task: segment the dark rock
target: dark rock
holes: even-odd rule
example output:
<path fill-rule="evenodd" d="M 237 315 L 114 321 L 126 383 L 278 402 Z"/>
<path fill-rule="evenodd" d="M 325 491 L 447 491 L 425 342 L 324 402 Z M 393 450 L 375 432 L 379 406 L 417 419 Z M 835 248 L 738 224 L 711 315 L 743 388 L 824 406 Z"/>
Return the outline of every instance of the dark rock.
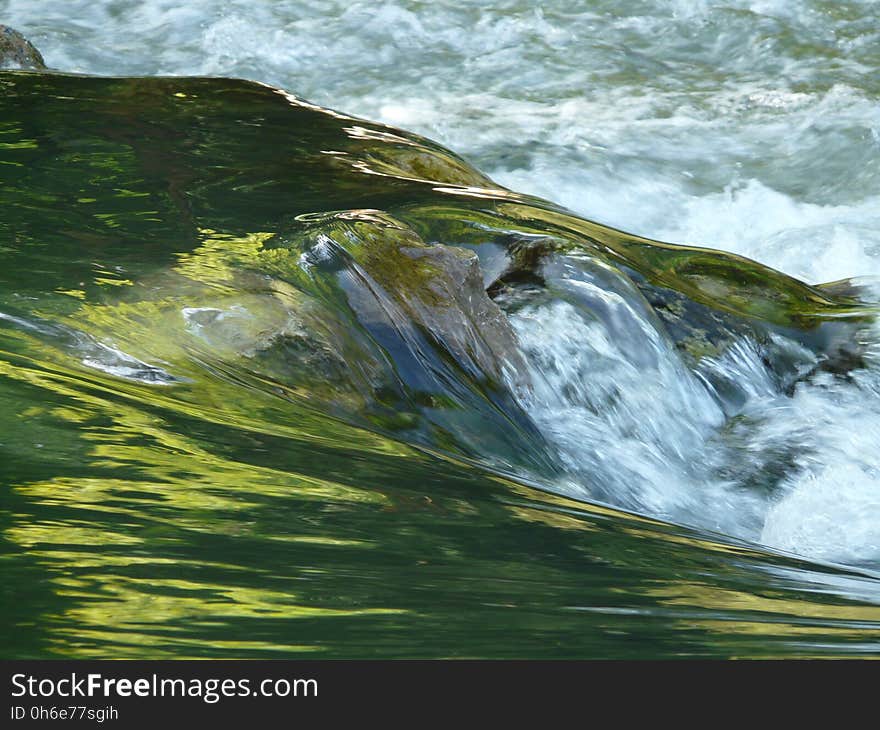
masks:
<path fill-rule="evenodd" d="M 0 24 L 0 69 L 44 70 L 46 66 L 41 54 L 25 37 L 11 27 Z"/>
<path fill-rule="evenodd" d="M 528 369 L 509 320 L 486 293 L 478 256 L 471 250 L 426 241 L 395 217 L 376 210 L 352 210 L 312 217 L 304 230 L 300 225 L 292 235 L 280 234 L 267 241 L 256 263 L 291 310 L 291 322 L 302 323 L 266 338 L 265 346 L 255 349 L 250 366 L 289 389 L 309 393 L 309 398 L 341 417 L 402 438 L 470 456 L 500 454 L 506 463 L 544 464 L 543 450 L 534 448 L 542 438 L 511 392 L 530 388 Z"/>

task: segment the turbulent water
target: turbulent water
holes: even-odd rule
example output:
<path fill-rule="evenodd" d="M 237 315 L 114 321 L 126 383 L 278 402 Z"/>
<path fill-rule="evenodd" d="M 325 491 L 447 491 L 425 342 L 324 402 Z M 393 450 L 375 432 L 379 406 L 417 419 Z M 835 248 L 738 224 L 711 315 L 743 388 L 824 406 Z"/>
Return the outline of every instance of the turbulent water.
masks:
<path fill-rule="evenodd" d="M 0 204 L 0 454 L 6 656 L 281 656 L 301 652 L 337 656 L 727 656 L 876 654 L 880 643 L 880 334 L 871 319 L 880 269 L 880 116 L 876 11 L 869 2 L 705 2 L 485 3 L 48 3 L 0 1 L 0 20 L 25 32 L 55 69 L 105 76 L 203 75 L 250 78 L 297 94 L 236 81 L 96 79 L 7 73 L 0 77 Z M 658 247 L 588 220 L 645 236 L 740 253 L 812 284 L 859 276 L 858 286 L 814 288 L 722 254 Z M 676 329 L 704 305 L 724 312 L 725 341 Z M 313 106 L 302 99 L 426 135 L 463 156 L 467 163 L 424 139 Z M 837 340 L 849 341 L 859 354 L 842 365 Z M 699 304 L 664 300 L 669 286 Z M 864 310 L 839 292 L 858 291 Z"/>

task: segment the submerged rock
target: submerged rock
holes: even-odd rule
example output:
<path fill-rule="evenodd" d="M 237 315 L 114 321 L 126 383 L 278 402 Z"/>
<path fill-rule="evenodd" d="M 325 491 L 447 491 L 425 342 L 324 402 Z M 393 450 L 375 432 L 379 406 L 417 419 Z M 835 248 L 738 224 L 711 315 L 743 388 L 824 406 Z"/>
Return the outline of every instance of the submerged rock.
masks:
<path fill-rule="evenodd" d="M 473 252 L 437 243 L 427 243 L 401 222 L 379 211 L 359 210 L 330 214 L 312 219 L 305 231 L 268 240 L 262 255 L 252 263 L 271 277 L 272 285 L 291 309 L 291 319 L 283 329 L 270 333 L 251 358 L 283 383 L 294 383 L 349 415 L 382 430 L 404 432 L 408 439 L 471 455 L 504 454 L 507 462 L 531 461 L 527 444 L 541 439 L 509 390 L 528 389 L 527 369 L 509 320 L 485 291 L 478 258 Z"/>
<path fill-rule="evenodd" d="M 45 63 L 39 51 L 20 33 L 11 27 L 0 24 L 0 69 L 42 70 L 46 68 Z"/>

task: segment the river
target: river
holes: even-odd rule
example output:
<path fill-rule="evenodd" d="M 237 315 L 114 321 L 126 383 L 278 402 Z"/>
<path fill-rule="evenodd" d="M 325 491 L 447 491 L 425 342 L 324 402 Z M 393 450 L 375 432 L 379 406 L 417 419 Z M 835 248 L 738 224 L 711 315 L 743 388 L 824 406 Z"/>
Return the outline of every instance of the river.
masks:
<path fill-rule="evenodd" d="M 426 385 L 421 376 L 444 359 L 401 337 L 417 355 L 410 365 L 345 288 L 353 314 L 339 306 L 339 291 L 298 279 L 309 267 L 361 272 L 388 288 L 371 258 L 326 258 L 326 246 L 384 235 L 481 248 L 451 223 L 509 233 L 532 199 L 500 193 L 490 221 L 480 203 L 489 184 L 455 168 L 429 192 L 366 145 L 400 143 L 357 117 L 427 136 L 509 190 L 553 202 L 582 218 L 644 237 L 738 253 L 812 285 L 856 277 L 874 303 L 880 264 L 880 29 L 874 2 L 765 1 L 473 2 L 65 2 L 0 0 L 0 20 L 26 33 L 56 70 L 94 76 L 206 76 L 248 79 L 291 92 L 287 99 L 264 86 L 167 80 L 146 91 L 65 76 L 40 88 L 11 73 L 3 112 L 2 273 L 0 277 L 0 552 L 4 657 L 728 657 L 877 655 L 880 639 L 880 337 L 875 324 L 858 331 L 865 358 L 851 373 L 821 373 L 784 385 L 748 337 L 692 368 L 618 279 L 602 267 L 564 276 L 555 301 L 500 302 L 521 360 L 500 390 L 458 370 Z M 317 154 L 366 155 L 367 183 L 319 163 Z M 380 299 L 426 322 L 425 299 Z M 381 351 L 389 354 L 406 395 L 389 394 Z M 813 357 L 783 337 L 773 345 L 810 365 Z M 301 251 L 307 265 L 291 274 L 284 247 Z M 583 297 L 608 315 L 584 317 Z M 426 403 L 407 389 L 443 394 Z"/>

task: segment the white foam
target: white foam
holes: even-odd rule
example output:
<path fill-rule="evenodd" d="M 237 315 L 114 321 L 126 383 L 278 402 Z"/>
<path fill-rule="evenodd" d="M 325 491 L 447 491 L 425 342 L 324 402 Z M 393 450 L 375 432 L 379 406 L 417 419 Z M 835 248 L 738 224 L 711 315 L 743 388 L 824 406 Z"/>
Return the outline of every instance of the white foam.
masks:
<path fill-rule="evenodd" d="M 531 367 L 532 391 L 525 395 L 524 405 L 559 453 L 562 463 L 592 498 L 682 522 L 721 525 L 731 534 L 754 533 L 756 527 L 732 511 L 711 509 L 712 517 L 705 516 L 706 498 L 712 488 L 699 455 L 725 420 L 720 406 L 707 389 L 684 367 L 670 346 L 636 308 L 621 300 L 614 319 L 628 318 L 625 328 L 636 326 L 643 334 L 638 362 L 621 344 L 620 332 L 564 302 L 525 308 L 512 316 L 512 323 Z"/>
<path fill-rule="evenodd" d="M 756 449 L 782 432 L 798 444 L 797 467 L 780 486 L 779 494 L 768 514 L 760 539 L 766 544 L 794 553 L 845 563 L 880 561 L 880 371 L 875 364 L 873 368 L 856 372 L 852 381 L 848 383 L 826 376 L 801 386 L 786 407 L 769 409 L 763 414 L 764 421 L 751 438 Z"/>
<path fill-rule="evenodd" d="M 823 465 L 819 471 L 811 471 L 790 483 L 788 493 L 768 512 L 760 540 L 766 544 L 788 552 L 839 563 L 880 563 L 880 478 L 875 465 L 868 467 L 843 462 Z"/>
<path fill-rule="evenodd" d="M 681 215 L 658 230 L 656 235 L 667 240 L 706 244 L 750 257 L 810 282 L 832 281 L 849 277 L 880 274 L 880 195 L 851 205 L 821 205 L 797 201 L 752 179 L 740 187 L 730 186 L 721 193 L 691 198 L 685 201 Z"/>
<path fill-rule="evenodd" d="M 531 368 L 533 391 L 521 394 L 525 407 L 557 450 L 568 476 L 557 486 L 570 494 L 578 484 L 584 496 L 675 521 L 758 541 L 782 551 L 831 562 L 877 564 L 880 556 L 880 361 L 853 372 L 848 380 L 819 373 L 798 384 L 792 397 L 784 394 L 762 360 L 760 351 L 744 339 L 715 360 L 704 359 L 696 377 L 684 367 L 676 350 L 669 345 L 637 307 L 619 299 L 615 316 L 599 319 L 564 302 L 527 307 L 513 314 L 511 319 Z M 713 379 L 738 390 L 741 401 L 727 404 L 709 383 Z M 651 356 L 626 351 L 636 337 L 622 337 L 623 330 L 632 325 L 642 330 L 641 345 Z M 816 360 L 797 345 L 779 339 L 778 345 L 801 355 L 807 368 Z"/>

